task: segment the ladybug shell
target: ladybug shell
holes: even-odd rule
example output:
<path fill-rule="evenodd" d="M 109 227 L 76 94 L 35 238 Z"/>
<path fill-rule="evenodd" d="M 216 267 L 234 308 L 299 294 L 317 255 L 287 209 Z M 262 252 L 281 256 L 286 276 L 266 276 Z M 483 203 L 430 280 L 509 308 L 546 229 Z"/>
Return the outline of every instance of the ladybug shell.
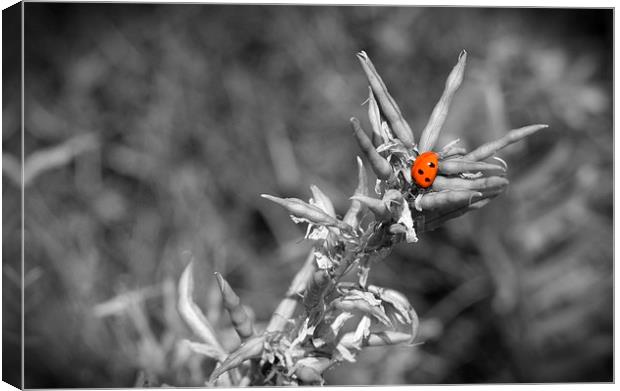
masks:
<path fill-rule="evenodd" d="M 434 152 L 424 152 L 417 157 L 411 168 L 411 175 L 416 184 L 420 187 L 427 188 L 431 186 L 437 176 L 438 168 L 438 154 Z"/>

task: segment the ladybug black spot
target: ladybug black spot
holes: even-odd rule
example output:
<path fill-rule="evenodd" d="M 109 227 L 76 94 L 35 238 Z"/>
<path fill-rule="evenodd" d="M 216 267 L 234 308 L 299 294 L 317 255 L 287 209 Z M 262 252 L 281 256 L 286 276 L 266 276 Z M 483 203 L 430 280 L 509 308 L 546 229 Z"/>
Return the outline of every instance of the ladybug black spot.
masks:
<path fill-rule="evenodd" d="M 427 183 L 432 181 L 429 179 L 431 178 L 426 177 L 424 180 L 426 181 L 424 182 L 428 182 Z"/>
<path fill-rule="evenodd" d="M 423 175 L 424 173 L 425 172 L 421 169 L 418 169 L 418 174 Z"/>
<path fill-rule="evenodd" d="M 436 165 L 432 162 L 428 162 L 428 166 L 432 168 L 436 167 L 434 166 Z"/>

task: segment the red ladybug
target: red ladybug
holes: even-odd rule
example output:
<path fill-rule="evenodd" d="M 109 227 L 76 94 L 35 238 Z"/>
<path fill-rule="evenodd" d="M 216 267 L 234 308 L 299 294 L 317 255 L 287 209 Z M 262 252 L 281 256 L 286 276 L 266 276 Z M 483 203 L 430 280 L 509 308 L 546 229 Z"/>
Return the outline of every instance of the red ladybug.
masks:
<path fill-rule="evenodd" d="M 434 152 L 424 152 L 417 157 L 411 168 L 411 175 L 416 184 L 420 187 L 427 188 L 431 186 L 437 176 L 438 168 L 438 154 Z"/>

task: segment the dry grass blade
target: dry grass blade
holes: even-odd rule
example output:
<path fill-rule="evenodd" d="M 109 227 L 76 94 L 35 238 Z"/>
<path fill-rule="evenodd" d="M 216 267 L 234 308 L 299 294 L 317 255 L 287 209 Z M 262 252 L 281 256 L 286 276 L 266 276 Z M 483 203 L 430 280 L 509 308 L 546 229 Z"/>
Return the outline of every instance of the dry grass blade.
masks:
<path fill-rule="evenodd" d="M 202 312 L 194 302 L 192 297 L 193 291 L 193 264 L 190 260 L 190 262 L 183 272 L 179 281 L 179 300 L 178 305 L 179 311 L 182 317 L 196 335 L 222 354 L 226 353 L 218 341 L 215 331 Z"/>
<path fill-rule="evenodd" d="M 499 139 L 482 145 L 471 152 L 464 156 L 464 159 L 474 161 L 483 160 L 494 155 L 499 150 L 528 136 L 533 134 L 542 129 L 548 128 L 548 125 L 542 124 L 537 124 L 535 125 L 531 125 L 509 131 L 505 136 Z"/>
<path fill-rule="evenodd" d="M 362 151 L 368 159 L 371 167 L 379 179 L 387 180 L 392 174 L 392 169 L 390 165 L 377 151 L 365 132 L 362 128 L 358 119 L 353 116 L 350 120 L 356 139 Z"/>
<path fill-rule="evenodd" d="M 24 186 L 28 186 L 35 178 L 46 171 L 62 166 L 68 163 L 78 155 L 96 148 L 99 146 L 99 142 L 94 134 L 83 134 L 74 137 L 56 146 L 35 151 L 25 158 L 23 170 L 23 180 Z M 9 156 L 3 157 L 3 170 L 12 179 L 21 186 L 21 173 L 18 171 L 21 167 L 17 160 Z"/>
<path fill-rule="evenodd" d="M 431 151 L 437 140 L 442 127 L 443 127 L 451 102 L 457 90 L 462 83 L 467 54 L 464 50 L 460 55 L 457 63 L 448 77 L 443 94 L 434 109 L 425 128 L 422 133 L 419 145 L 419 152 Z"/>
<path fill-rule="evenodd" d="M 415 141 L 413 134 L 408 124 L 403 117 L 398 106 L 389 93 L 385 85 L 368 56 L 364 51 L 360 51 L 357 55 L 371 87 L 377 98 L 382 111 L 389 122 L 392 129 L 397 138 L 406 146 L 410 148 L 414 145 Z"/>

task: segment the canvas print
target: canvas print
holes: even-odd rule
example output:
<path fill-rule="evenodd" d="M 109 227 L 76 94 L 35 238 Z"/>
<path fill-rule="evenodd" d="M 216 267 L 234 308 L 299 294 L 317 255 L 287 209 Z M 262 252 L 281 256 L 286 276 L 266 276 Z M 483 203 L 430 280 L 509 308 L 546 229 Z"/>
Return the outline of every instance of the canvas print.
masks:
<path fill-rule="evenodd" d="M 23 134 L 19 99 L 3 99 L 3 380 L 29 388 L 306 386 L 613 382 L 613 9 L 187 4 L 25 3 L 23 10 Z M 21 93 L 21 68 L 6 61 L 3 92 Z M 18 31 L 19 21 L 4 10 L 4 31 Z"/>

